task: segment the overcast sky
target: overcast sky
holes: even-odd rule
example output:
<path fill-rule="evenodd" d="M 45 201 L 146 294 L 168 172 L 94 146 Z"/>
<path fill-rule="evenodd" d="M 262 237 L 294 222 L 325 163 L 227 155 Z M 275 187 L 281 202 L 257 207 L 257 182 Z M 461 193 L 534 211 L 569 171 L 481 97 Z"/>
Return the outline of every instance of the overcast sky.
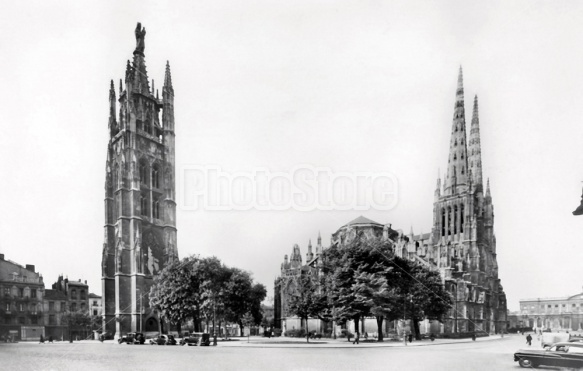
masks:
<path fill-rule="evenodd" d="M 0 189 L 3 199 L 0 217 L 0 253 L 21 264 L 35 264 L 49 288 L 61 272 L 70 278 L 88 280 L 91 292 L 101 293 L 101 258 L 103 241 L 105 160 L 108 137 L 108 89 L 112 78 L 117 90 L 135 46 L 134 29 L 139 20 L 147 30 L 145 55 L 149 75 L 161 89 L 166 60 L 170 60 L 175 93 L 177 170 L 198 166 L 215 166 L 230 174 L 265 169 L 286 174 L 301 165 L 327 169 L 333 173 L 393 174 L 399 185 L 396 205 L 389 210 L 278 210 L 216 211 L 187 208 L 188 184 L 178 195 L 178 248 L 181 258 L 191 254 L 216 255 L 227 264 L 248 270 L 273 293 L 273 283 L 285 255 L 298 243 L 305 258 L 307 243 L 321 232 L 325 246 L 338 228 L 360 215 L 405 231 L 431 232 L 433 197 L 438 172 L 446 169 L 458 67 L 463 66 L 468 128 L 474 94 L 479 97 L 484 178 L 490 178 L 495 214 L 499 275 L 508 297 L 509 309 L 516 310 L 520 298 L 567 296 L 583 291 L 583 218 L 570 214 L 579 205 L 583 176 L 583 3 L 539 1 L 358 1 L 184 1 L 166 5 L 159 1 L 50 1 L 4 2 L 0 16 L 0 106 L 2 110 Z"/>

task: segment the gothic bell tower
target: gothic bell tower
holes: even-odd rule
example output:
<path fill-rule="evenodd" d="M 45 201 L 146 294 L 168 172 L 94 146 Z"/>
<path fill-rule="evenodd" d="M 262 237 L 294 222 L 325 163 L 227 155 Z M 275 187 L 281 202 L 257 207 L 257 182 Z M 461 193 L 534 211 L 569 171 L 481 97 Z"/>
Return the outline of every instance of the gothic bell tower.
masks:
<path fill-rule="evenodd" d="M 105 230 L 102 261 L 103 317 L 104 330 L 119 336 L 132 331 L 159 331 L 161 327 L 160 320 L 150 307 L 148 295 L 154 276 L 170 262 L 178 258 L 177 243 L 175 185 L 174 93 L 169 65 L 167 62 L 161 100 L 154 88 L 154 80 L 149 84 L 144 55 L 146 30 L 139 22 L 135 30 L 136 44 L 132 62 L 127 62 L 124 82 L 120 79 L 117 100 L 113 80 L 110 85 L 109 98 L 109 139 L 107 150 L 105 194 Z"/>
<path fill-rule="evenodd" d="M 446 286 L 456 302 L 451 314 L 444 322 L 446 332 L 477 332 L 498 333 L 506 328 L 506 298 L 498 274 L 496 242 L 493 230 L 494 216 L 491 193 L 488 180 L 485 195 L 483 185 L 478 102 L 477 95 L 474 99 L 472 119 L 469 137 L 466 133 L 463 76 L 460 66 L 457 85 L 446 177 L 443 182 L 438 178 L 435 194 L 433 213 L 432 243 L 433 247 L 432 258 L 444 277 Z"/>

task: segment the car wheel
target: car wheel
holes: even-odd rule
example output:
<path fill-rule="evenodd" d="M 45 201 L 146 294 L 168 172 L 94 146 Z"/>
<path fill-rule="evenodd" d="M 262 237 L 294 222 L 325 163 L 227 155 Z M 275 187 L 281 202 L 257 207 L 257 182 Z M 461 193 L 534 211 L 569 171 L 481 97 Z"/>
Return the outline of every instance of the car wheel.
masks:
<path fill-rule="evenodd" d="M 538 366 L 529 359 L 527 358 L 521 358 L 519 361 L 519 365 L 524 368 L 535 368 Z"/>

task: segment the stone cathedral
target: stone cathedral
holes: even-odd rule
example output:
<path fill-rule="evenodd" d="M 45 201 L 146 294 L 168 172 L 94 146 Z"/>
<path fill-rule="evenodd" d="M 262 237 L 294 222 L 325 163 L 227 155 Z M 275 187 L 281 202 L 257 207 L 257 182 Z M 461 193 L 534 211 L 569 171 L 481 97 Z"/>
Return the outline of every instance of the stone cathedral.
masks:
<path fill-rule="evenodd" d="M 484 189 L 482 170 L 478 99 L 474 98 L 470 133 L 466 133 L 464 92 L 462 71 L 460 66 L 457 86 L 446 176 L 444 180 L 438 178 L 433 207 L 433 226 L 430 233 L 406 234 L 399 230 L 393 230 L 390 224 L 381 224 L 361 216 L 342 227 L 332 235 L 330 246 L 342 244 L 360 236 L 382 237 L 391 241 L 396 255 L 416 261 L 432 269 L 439 270 L 446 288 L 454 299 L 454 306 L 442 321 L 424 321 L 420 326 L 421 333 L 456 333 L 460 332 L 499 333 L 507 328 L 507 307 L 506 298 L 498 274 L 496 240 L 493 229 L 494 217 L 492 199 L 488 180 Z M 300 246 L 294 245 L 290 261 L 285 254 L 280 276 L 275 280 L 275 326 L 283 330 L 304 326 L 298 319 L 289 315 L 286 304 L 290 295 L 294 295 L 299 276 L 311 269 L 318 269 L 320 252 L 324 249 L 319 238 L 316 254 L 312 254 L 312 247 L 310 242 L 305 266 L 302 264 Z M 360 332 L 376 332 L 376 324 L 371 320 L 362 325 Z M 386 323 L 386 331 L 402 331 L 399 323 Z M 326 331 L 330 326 L 323 323 L 311 323 L 310 328 Z"/>
<path fill-rule="evenodd" d="M 175 164 L 174 96 L 169 63 L 166 67 L 161 100 L 154 86 L 154 80 L 149 84 L 144 55 L 146 30 L 139 22 L 135 31 L 136 47 L 133 53 L 133 61 L 127 63 L 124 82 L 120 78 L 118 98 L 112 80 L 109 95 L 109 139 L 107 150 L 105 194 L 105 224 L 102 265 L 103 314 L 104 330 L 118 337 L 130 331 L 159 331 L 163 328 L 158 317 L 150 308 L 148 295 L 153 278 L 168 263 L 178 258 L 176 239 Z"/>

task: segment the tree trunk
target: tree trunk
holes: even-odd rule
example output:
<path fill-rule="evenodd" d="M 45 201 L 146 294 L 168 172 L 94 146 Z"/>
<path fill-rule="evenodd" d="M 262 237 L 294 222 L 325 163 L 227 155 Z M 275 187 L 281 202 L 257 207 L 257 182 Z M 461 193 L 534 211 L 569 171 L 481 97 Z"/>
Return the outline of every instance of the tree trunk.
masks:
<path fill-rule="evenodd" d="M 244 326 L 242 322 L 239 322 L 240 332 L 240 336 L 243 337 L 244 335 Z"/>
<path fill-rule="evenodd" d="M 356 338 L 357 334 L 358 332 L 359 334 L 360 316 L 358 315 L 356 315 L 353 320 L 354 320 L 355 336 Z"/>
<path fill-rule="evenodd" d="M 416 340 L 421 340 L 419 324 L 419 320 L 417 318 L 413 317 L 412 320 L 413 324 L 412 329 L 413 327 L 414 335 Z"/>
<path fill-rule="evenodd" d="M 377 325 L 378 337 L 378 342 L 383 342 L 384 340 L 382 324 L 383 325 L 384 316 L 376 316 Z"/>
<path fill-rule="evenodd" d="M 309 343 L 309 334 L 308 321 L 308 317 L 305 318 L 305 323 L 306 335 L 307 343 Z"/>

